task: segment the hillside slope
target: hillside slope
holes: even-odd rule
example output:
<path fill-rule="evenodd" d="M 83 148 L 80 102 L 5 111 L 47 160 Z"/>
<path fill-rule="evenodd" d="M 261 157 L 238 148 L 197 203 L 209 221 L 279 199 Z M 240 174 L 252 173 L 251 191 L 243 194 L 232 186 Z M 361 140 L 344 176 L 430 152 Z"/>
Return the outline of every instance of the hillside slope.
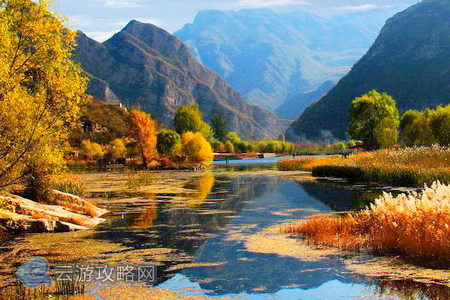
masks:
<path fill-rule="evenodd" d="M 304 12 L 276 12 L 266 9 L 253 9 L 237 11 L 224 11 L 210 10 L 200 12 L 192 24 L 188 24 L 175 34 L 190 47 L 192 53 L 202 64 L 218 73 L 250 102 L 273 110 L 298 93 L 306 93 L 316 90 L 326 81 L 337 81 L 350 70 L 351 66 L 367 52 L 387 19 L 400 9 L 396 7 L 360 13 L 341 15 L 326 19 Z"/>
<path fill-rule="evenodd" d="M 409 8 L 390 19 L 369 51 L 353 68 L 328 94 L 308 108 L 297 121 L 290 126 L 288 134 L 292 140 L 304 137 L 311 138 L 318 138 L 325 132 L 331 132 L 337 137 L 344 137 L 348 124 L 348 112 L 352 100 L 357 97 L 373 89 L 391 94 L 397 101 L 399 109 L 403 111 L 410 109 L 422 109 L 450 103 L 450 0 L 426 0 Z"/>
<path fill-rule="evenodd" d="M 281 120 L 273 114 L 259 107 L 250 105 L 222 79 L 215 73 L 207 69 L 191 57 L 187 47 L 179 40 L 165 31 L 153 25 L 141 23 L 137 21 L 131 21 L 124 29 L 102 44 L 95 41 L 80 33 L 78 37 L 78 45 L 74 58 L 93 79 L 88 90 L 98 99 L 105 100 L 105 91 L 109 90 L 128 106 L 140 108 L 150 113 L 159 121 L 171 127 L 176 110 L 183 105 L 197 103 L 208 121 L 216 111 L 223 110 L 230 123 L 230 129 L 239 133 L 246 139 L 255 138 L 259 139 L 279 136 L 286 127 L 286 122 Z"/>

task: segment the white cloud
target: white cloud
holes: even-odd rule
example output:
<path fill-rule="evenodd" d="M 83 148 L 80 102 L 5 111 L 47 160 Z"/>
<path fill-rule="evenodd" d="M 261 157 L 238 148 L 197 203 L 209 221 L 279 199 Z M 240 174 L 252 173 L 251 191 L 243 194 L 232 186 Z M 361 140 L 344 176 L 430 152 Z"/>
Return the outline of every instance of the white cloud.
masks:
<path fill-rule="evenodd" d="M 85 33 L 87 36 L 99 42 L 103 42 L 107 40 L 113 36 L 115 34 L 120 31 L 120 29 L 118 30 L 107 31 L 103 31 L 85 32 Z"/>
<path fill-rule="evenodd" d="M 365 5 L 347 6 L 334 7 L 334 9 L 340 10 L 353 11 L 366 11 L 378 9 L 383 9 L 393 7 L 389 5 L 384 5 L 382 6 L 374 4 L 363 4 Z"/>
<path fill-rule="evenodd" d="M 142 0 L 95 0 L 95 2 L 101 5 L 118 8 L 133 8 L 140 7 L 144 6 L 142 2 Z"/>
<path fill-rule="evenodd" d="M 136 20 L 141 22 L 143 23 L 147 23 L 152 24 L 156 26 L 160 27 L 164 26 L 164 22 L 161 21 L 161 20 L 154 18 L 143 18 L 137 17 Z"/>
<path fill-rule="evenodd" d="M 81 15 L 70 15 L 65 23 L 66 25 L 67 26 L 71 28 L 78 28 L 81 26 L 89 26 L 94 25 L 94 19 L 90 17 Z"/>
<path fill-rule="evenodd" d="M 269 7 L 295 5 L 311 5 L 311 3 L 306 1 L 300 0 L 241 0 L 235 4 L 237 5 L 235 6 L 241 7 L 262 8 Z"/>

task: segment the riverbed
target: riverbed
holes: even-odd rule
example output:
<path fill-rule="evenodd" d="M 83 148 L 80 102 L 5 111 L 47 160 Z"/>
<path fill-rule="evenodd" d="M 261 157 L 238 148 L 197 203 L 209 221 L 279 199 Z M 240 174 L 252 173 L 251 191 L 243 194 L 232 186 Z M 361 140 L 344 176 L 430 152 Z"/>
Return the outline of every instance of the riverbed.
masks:
<path fill-rule="evenodd" d="M 214 298 L 225 299 L 408 299 L 430 298 L 434 295 L 450 295 L 445 284 L 428 281 L 416 282 L 407 277 L 390 277 L 377 265 L 378 274 L 371 270 L 362 270 L 365 263 L 374 261 L 372 256 L 340 253 L 333 249 L 313 248 L 297 238 L 281 235 L 277 229 L 280 224 L 317 214 L 361 209 L 388 188 L 371 188 L 315 179 L 306 173 L 276 171 L 273 162 L 262 164 L 217 165 L 212 169 L 196 172 L 183 171 L 139 172 L 126 171 L 101 173 L 89 172 L 82 174 L 87 184 L 87 197 L 112 212 L 106 216 L 107 221 L 94 229 L 82 232 L 30 235 L 19 237 L 2 245 L 0 269 L 1 295 L 12 297 L 17 294 L 15 273 L 19 267 L 33 257 L 44 257 L 52 267 L 65 264 L 102 265 L 153 265 L 157 267 L 155 282 L 150 285 L 112 282 L 86 282 L 79 290 L 83 293 L 74 298 L 91 299 L 109 299 L 108 295 L 115 295 L 117 299 L 141 298 L 194 299 Z M 54 287 L 41 293 L 59 294 L 68 293 L 67 289 Z M 442 273 L 444 279 L 449 273 Z M 389 263 L 383 267 L 389 269 Z"/>

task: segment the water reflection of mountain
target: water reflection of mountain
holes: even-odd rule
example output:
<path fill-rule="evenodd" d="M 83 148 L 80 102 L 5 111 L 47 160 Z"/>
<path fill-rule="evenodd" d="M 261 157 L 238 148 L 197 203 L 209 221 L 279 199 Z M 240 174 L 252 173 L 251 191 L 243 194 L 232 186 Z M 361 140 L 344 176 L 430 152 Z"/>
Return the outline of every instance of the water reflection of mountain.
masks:
<path fill-rule="evenodd" d="M 344 264 L 338 259 L 330 259 L 314 262 L 301 261 L 297 259 L 272 255 L 260 254 L 248 252 L 241 241 L 230 242 L 227 238 L 231 232 L 225 231 L 206 241 L 197 252 L 196 263 L 227 262 L 220 266 L 184 269 L 183 274 L 192 280 L 199 282 L 202 288 L 221 295 L 232 293 L 268 293 L 274 293 L 288 286 L 297 286 L 303 289 L 309 289 L 318 287 L 329 281 L 336 280 L 348 283 L 355 282 L 354 278 L 346 274 Z M 287 219 L 302 218 L 312 214 L 311 210 L 326 212 L 330 211 L 329 207 L 316 198 L 310 196 L 301 186 L 294 182 L 283 182 L 274 190 L 253 198 L 243 211 L 239 213 L 239 218 L 232 221 L 229 226 L 233 228 L 246 228 L 246 225 L 256 225 L 257 228 L 245 229 L 243 235 L 252 234 L 263 228 Z M 276 212 L 295 211 L 290 215 L 283 215 Z M 349 202 L 349 199 L 344 199 L 344 202 Z M 345 194 L 340 197 L 350 196 Z"/>

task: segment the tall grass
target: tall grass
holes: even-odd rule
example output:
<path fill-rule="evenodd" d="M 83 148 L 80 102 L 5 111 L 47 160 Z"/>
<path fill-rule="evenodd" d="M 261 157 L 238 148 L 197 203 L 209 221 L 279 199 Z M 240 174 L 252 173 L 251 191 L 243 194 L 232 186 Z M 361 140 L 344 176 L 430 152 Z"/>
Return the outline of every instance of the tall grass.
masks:
<path fill-rule="evenodd" d="M 83 197 L 85 193 L 85 181 L 79 176 L 72 174 L 64 174 L 62 175 L 51 176 L 49 179 L 51 188 L 52 188 L 61 192 L 67 193 L 78 196 Z"/>
<path fill-rule="evenodd" d="M 337 177 L 346 178 L 352 181 L 368 183 L 375 183 L 406 186 L 422 186 L 425 184 L 430 184 L 438 180 L 444 183 L 450 183 L 450 148 L 435 146 L 431 147 L 425 147 L 387 150 L 382 150 L 357 154 L 347 159 L 341 158 L 332 158 L 327 159 L 319 158 L 309 158 L 312 162 L 299 159 L 280 161 L 278 165 L 280 170 L 311 170 L 314 176 L 323 177 Z"/>
<path fill-rule="evenodd" d="M 306 220 L 286 225 L 282 228 L 282 232 L 300 234 L 314 244 L 337 247 L 344 250 L 367 250 L 376 254 L 387 254 L 400 255 L 421 263 L 441 267 L 450 267 L 450 186 L 436 182 L 430 187 L 426 187 L 421 193 L 413 192 L 400 194 L 396 197 L 386 193 L 362 212 L 340 216 L 332 215 L 324 215 L 316 216 Z"/>
<path fill-rule="evenodd" d="M 277 164 L 277 168 L 282 171 L 296 171 L 300 170 L 305 171 L 313 171 L 313 169 L 319 166 L 327 165 L 329 164 L 333 164 L 337 162 L 342 159 L 339 157 L 300 157 L 302 158 L 286 159 L 280 160 Z"/>

